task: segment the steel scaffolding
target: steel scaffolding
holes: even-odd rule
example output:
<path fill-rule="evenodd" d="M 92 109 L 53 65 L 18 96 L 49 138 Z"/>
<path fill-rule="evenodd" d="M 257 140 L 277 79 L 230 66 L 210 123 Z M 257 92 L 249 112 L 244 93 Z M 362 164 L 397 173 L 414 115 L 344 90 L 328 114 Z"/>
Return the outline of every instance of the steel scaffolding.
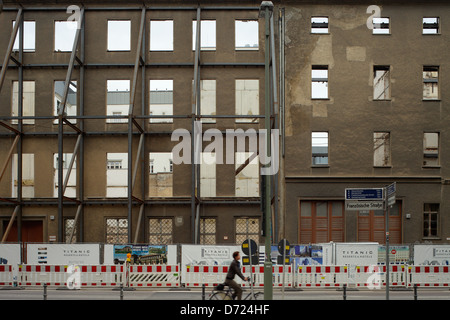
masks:
<path fill-rule="evenodd" d="M 61 106 L 56 116 L 23 116 L 23 100 L 19 98 L 18 116 L 0 116 L 0 125 L 8 129 L 8 133 L 0 133 L 0 138 L 14 138 L 6 160 L 0 172 L 0 182 L 4 175 L 15 149 L 18 156 L 17 171 L 17 198 L 1 198 L 0 206 L 14 206 L 8 227 L 3 237 L 3 242 L 7 237 L 12 223 L 17 219 L 19 242 L 21 238 L 22 206 L 27 205 L 49 205 L 58 207 L 58 231 L 57 242 L 64 242 L 64 208 L 69 207 L 76 207 L 74 223 L 80 235 L 78 241 L 83 242 L 84 226 L 84 206 L 89 205 L 116 204 L 127 205 L 128 231 L 128 243 L 138 243 L 142 230 L 142 223 L 146 206 L 158 204 L 178 204 L 191 205 L 191 235 L 192 243 L 199 243 L 199 222 L 201 205 L 215 204 L 244 205 L 260 205 L 263 209 L 264 193 L 260 192 L 260 198 L 252 198 L 245 200 L 231 197 L 212 199 L 203 199 L 200 195 L 200 166 L 195 158 L 197 152 L 191 152 L 191 194 L 189 198 L 146 199 L 145 172 L 145 139 L 153 135 L 171 135 L 170 131 L 146 131 L 145 126 L 150 118 L 191 119 L 191 137 L 194 132 L 197 121 L 203 118 L 231 119 L 236 118 L 265 118 L 265 115 L 202 115 L 200 104 L 200 76 L 202 67 L 245 67 L 264 68 L 265 62 L 232 63 L 226 62 L 202 62 L 201 57 L 200 37 L 201 27 L 201 15 L 202 11 L 241 10 L 258 13 L 259 7 L 242 6 L 218 7 L 214 6 L 180 7 L 127 6 L 105 7 L 85 6 L 81 7 L 79 23 L 68 64 L 24 64 L 24 13 L 36 11 L 66 11 L 68 7 L 54 6 L 24 6 L 17 7 L 4 6 L 0 13 L 17 12 L 16 22 L 13 29 L 0 74 L 0 92 L 8 69 L 18 69 L 18 96 L 23 98 L 23 69 L 55 68 L 66 69 L 65 87 Z M 140 11 L 140 23 L 134 63 L 88 63 L 85 58 L 85 13 L 97 11 Z M 128 114 L 119 118 L 128 120 L 128 131 L 85 131 L 85 120 L 105 120 L 119 117 L 104 115 L 85 115 L 84 110 L 85 84 L 85 71 L 90 68 L 133 68 L 133 73 Z M 89 137 L 110 136 L 127 136 L 128 146 L 127 199 L 89 199 L 85 197 L 84 179 L 86 166 L 84 157 L 85 151 L 85 142 Z M 194 61 L 181 63 L 175 62 L 158 63 L 146 61 L 147 45 L 146 40 L 146 24 L 148 11 L 170 11 L 183 10 L 196 12 L 196 37 Z M 193 68 L 194 83 L 192 93 L 192 114 L 159 116 L 147 114 L 145 103 L 147 96 L 145 80 L 148 69 L 154 67 L 188 67 Z M 22 199 L 22 142 L 25 137 L 53 137 L 58 138 L 58 199 Z M 270 80 L 271 128 L 279 128 L 273 17 L 272 14 L 270 33 Z M 76 116 L 68 115 L 65 112 L 72 74 L 78 70 L 79 109 Z M 24 132 L 23 121 L 30 119 L 35 121 L 44 120 L 57 120 L 58 131 Z M 63 171 L 63 150 L 65 138 L 76 139 L 73 155 L 65 175 Z M 78 165 L 77 188 L 77 197 L 73 198 L 65 196 L 68 181 L 76 159 Z M 272 181 L 270 188 L 273 211 L 273 220 L 277 222 L 278 206 L 278 174 Z M 139 73 L 141 73 L 142 102 L 140 114 L 136 114 L 136 94 L 139 83 Z M 137 196 L 133 192 L 140 167 L 141 195 Z M 19 35 L 18 59 L 11 55 L 17 34 Z M 133 208 L 139 208 L 136 230 L 132 230 Z M 133 138 L 138 138 L 137 152 L 133 154 Z M 191 150 L 202 145 L 191 139 Z M 17 121 L 17 128 L 7 123 L 12 120 Z M 75 236 L 72 229 L 69 241 Z M 272 231 L 273 237 L 277 238 L 277 233 Z"/>

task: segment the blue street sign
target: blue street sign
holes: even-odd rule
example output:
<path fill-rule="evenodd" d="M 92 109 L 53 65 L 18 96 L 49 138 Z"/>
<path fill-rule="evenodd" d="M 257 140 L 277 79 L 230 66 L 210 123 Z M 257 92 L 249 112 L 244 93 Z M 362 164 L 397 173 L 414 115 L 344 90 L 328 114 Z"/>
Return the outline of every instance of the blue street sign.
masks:
<path fill-rule="evenodd" d="M 368 188 L 366 189 L 346 189 L 346 200 L 383 200 L 383 188 Z"/>

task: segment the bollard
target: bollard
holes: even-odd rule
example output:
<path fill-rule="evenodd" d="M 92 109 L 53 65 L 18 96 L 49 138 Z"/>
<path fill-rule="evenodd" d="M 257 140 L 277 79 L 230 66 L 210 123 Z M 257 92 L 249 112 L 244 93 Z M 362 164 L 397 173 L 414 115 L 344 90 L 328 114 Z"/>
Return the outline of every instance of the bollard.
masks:
<path fill-rule="evenodd" d="M 44 283 L 43 288 L 44 290 L 43 295 L 43 299 L 46 300 L 47 300 L 47 284 Z"/>
<path fill-rule="evenodd" d="M 346 300 L 347 296 L 346 298 L 346 290 L 347 286 L 345 283 L 343 286 L 343 300 Z"/>
<path fill-rule="evenodd" d="M 123 284 L 120 284 L 120 300 L 123 300 Z"/>
<path fill-rule="evenodd" d="M 202 300 L 205 300 L 205 284 L 202 284 Z"/>
<path fill-rule="evenodd" d="M 418 296 L 417 298 L 417 284 L 414 284 L 414 300 L 417 300 Z"/>

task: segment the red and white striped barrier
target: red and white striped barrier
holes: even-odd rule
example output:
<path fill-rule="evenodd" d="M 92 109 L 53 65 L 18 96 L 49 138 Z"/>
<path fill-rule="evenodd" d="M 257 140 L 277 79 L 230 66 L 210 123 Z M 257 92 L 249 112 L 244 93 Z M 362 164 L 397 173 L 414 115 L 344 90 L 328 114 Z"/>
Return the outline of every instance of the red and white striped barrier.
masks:
<path fill-rule="evenodd" d="M 228 271 L 228 266 L 192 266 L 188 265 L 184 267 L 185 269 L 183 282 L 186 287 L 201 287 L 203 284 L 206 287 L 213 287 L 223 283 L 225 281 L 225 277 Z"/>
<path fill-rule="evenodd" d="M 143 266 L 130 265 L 128 272 L 128 285 L 131 287 L 180 287 L 181 284 L 180 279 L 180 265 L 141 265 Z"/>
<path fill-rule="evenodd" d="M 13 282 L 13 273 L 12 266 L 10 265 L 0 265 L 0 286 L 12 286 Z"/>
<path fill-rule="evenodd" d="M 408 266 L 408 287 L 413 287 L 415 284 L 419 287 L 450 287 L 450 277 L 449 266 Z"/>
<path fill-rule="evenodd" d="M 19 286 L 41 286 L 45 284 L 48 286 L 66 286 L 70 288 L 91 287 L 115 287 L 120 285 L 122 281 L 123 266 L 109 265 L 85 265 L 81 266 L 43 265 L 19 265 L 18 282 Z"/>
<path fill-rule="evenodd" d="M 247 277 L 253 276 L 253 285 L 256 287 L 264 287 L 264 266 L 252 266 L 252 272 L 250 272 L 250 266 L 243 266 L 242 271 L 243 275 Z M 282 288 L 283 284 L 283 266 L 272 266 L 273 282 L 273 286 Z M 284 287 L 292 287 L 293 279 L 292 271 L 293 269 L 290 265 L 285 267 L 286 269 L 284 277 Z M 236 278 L 238 282 L 241 283 L 242 287 L 250 287 L 250 283 L 242 281 L 240 278 Z"/>
<path fill-rule="evenodd" d="M 354 282 L 357 287 L 361 287 L 376 288 L 386 286 L 386 265 L 381 266 L 375 265 L 373 266 L 356 266 L 356 273 Z M 392 287 L 406 287 L 405 265 L 390 265 L 389 274 L 389 285 Z"/>
<path fill-rule="evenodd" d="M 298 287 L 342 287 L 343 285 L 348 283 L 348 279 L 347 266 L 299 266 L 297 270 L 297 279 L 296 283 Z"/>

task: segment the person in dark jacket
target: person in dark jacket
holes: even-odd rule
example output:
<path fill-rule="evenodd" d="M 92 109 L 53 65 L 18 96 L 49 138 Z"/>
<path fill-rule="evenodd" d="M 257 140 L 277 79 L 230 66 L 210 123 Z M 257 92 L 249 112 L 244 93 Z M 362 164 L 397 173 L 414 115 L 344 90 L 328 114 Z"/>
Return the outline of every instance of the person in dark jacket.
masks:
<path fill-rule="evenodd" d="M 235 281 L 234 282 L 235 275 L 238 275 L 242 280 L 247 281 L 248 281 L 248 277 L 244 277 L 244 276 L 241 271 L 240 266 L 240 255 L 238 251 L 237 251 L 233 253 L 233 260 L 230 265 L 228 272 L 226 276 L 225 284 L 234 289 L 233 300 L 237 297 L 238 301 L 242 299 L 242 289 L 240 285 Z"/>

